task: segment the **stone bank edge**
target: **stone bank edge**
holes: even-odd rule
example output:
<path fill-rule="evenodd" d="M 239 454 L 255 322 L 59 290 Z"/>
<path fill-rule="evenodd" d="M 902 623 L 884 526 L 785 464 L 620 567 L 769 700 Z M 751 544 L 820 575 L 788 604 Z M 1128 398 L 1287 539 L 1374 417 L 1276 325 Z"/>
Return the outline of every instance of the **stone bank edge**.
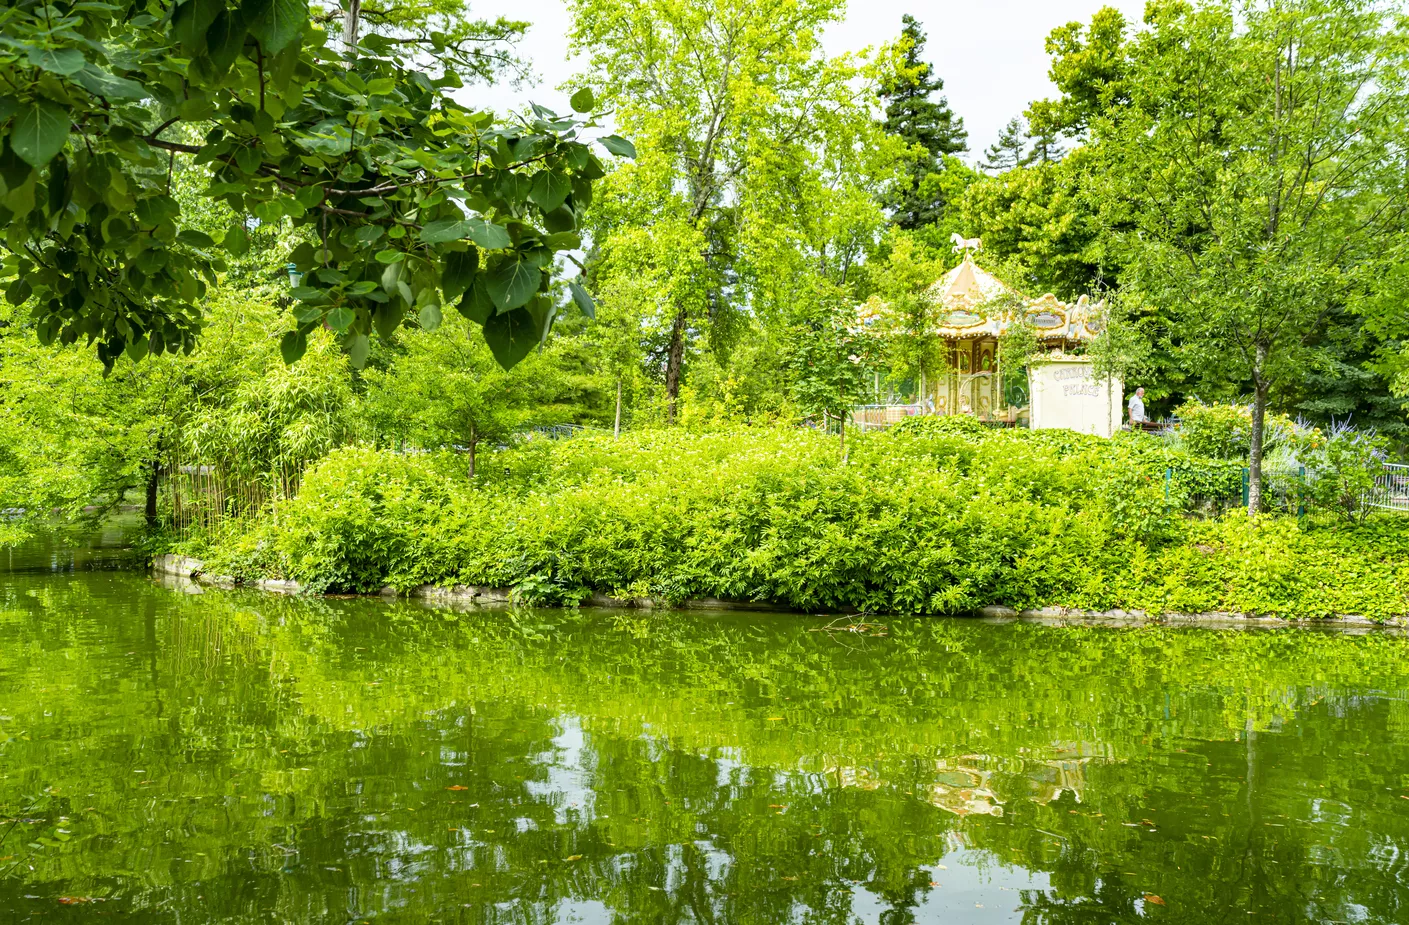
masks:
<path fill-rule="evenodd" d="M 1097 623 L 1119 625 L 1281 626 L 1288 625 L 1401 629 L 1409 626 L 1405 618 L 1381 623 L 1360 615 L 1337 615 L 1333 617 L 1300 619 L 1232 612 L 1182 613 L 1151 613 L 1139 610 L 1093 611 L 1056 607 L 1022 610 L 992 604 L 971 615 L 991 619 L 1062 623 Z M 241 583 L 229 577 L 206 574 L 203 561 L 176 555 L 160 555 L 152 558 L 153 575 L 218 588 L 247 588 L 288 595 L 307 593 L 305 587 L 293 580 L 267 579 Z M 581 603 L 602 608 L 724 610 L 784 613 L 797 612 L 788 607 L 762 602 L 701 598 L 670 604 L 650 598 L 618 599 L 595 592 Z M 449 587 L 422 584 L 404 593 L 406 597 L 429 603 L 491 607 L 513 604 L 512 589 L 460 585 Z M 353 595 L 391 597 L 404 596 L 389 586 L 376 595 Z"/>

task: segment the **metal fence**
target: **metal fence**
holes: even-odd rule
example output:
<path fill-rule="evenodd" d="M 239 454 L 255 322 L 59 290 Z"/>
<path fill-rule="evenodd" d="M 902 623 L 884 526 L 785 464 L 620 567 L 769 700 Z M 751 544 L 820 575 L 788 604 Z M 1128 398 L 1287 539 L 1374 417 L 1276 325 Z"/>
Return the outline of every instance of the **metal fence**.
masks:
<path fill-rule="evenodd" d="M 1409 465 L 1386 463 L 1382 474 L 1376 477 L 1374 486 L 1366 500 L 1367 506 L 1394 511 L 1409 512 Z"/>

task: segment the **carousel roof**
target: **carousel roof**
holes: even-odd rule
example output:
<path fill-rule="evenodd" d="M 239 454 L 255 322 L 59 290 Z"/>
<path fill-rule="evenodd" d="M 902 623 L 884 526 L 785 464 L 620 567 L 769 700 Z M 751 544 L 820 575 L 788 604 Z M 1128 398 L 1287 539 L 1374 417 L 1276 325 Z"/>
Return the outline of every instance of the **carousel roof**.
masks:
<path fill-rule="evenodd" d="M 1093 304 L 1084 294 L 1074 303 L 1063 303 L 1050 292 L 1037 299 L 1025 299 L 992 274 L 974 264 L 967 253 L 962 262 L 926 290 L 926 295 L 941 308 L 935 333 L 940 337 L 957 340 L 985 336 L 999 336 L 1021 316 L 1036 330 L 1039 339 L 1075 343 L 1089 341 L 1099 333 L 1103 302 Z M 890 306 L 874 297 L 859 308 L 862 325 L 869 325 L 885 317 Z"/>

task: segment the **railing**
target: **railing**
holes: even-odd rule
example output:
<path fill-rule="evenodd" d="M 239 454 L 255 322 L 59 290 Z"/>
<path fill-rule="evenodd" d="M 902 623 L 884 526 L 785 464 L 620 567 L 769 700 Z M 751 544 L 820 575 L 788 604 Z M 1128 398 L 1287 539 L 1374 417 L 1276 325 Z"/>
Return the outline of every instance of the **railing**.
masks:
<path fill-rule="evenodd" d="M 917 403 L 875 403 L 857 406 L 851 412 L 851 422 L 861 430 L 884 429 L 909 417 L 926 413 L 926 409 Z"/>
<path fill-rule="evenodd" d="M 579 435 L 587 429 L 584 425 L 574 424 L 557 424 L 553 425 L 537 425 L 524 433 L 545 437 L 551 439 L 563 439 Z"/>
<path fill-rule="evenodd" d="M 1366 504 L 1371 507 L 1396 511 L 1409 512 L 1409 465 L 1385 463 L 1383 474 L 1376 477 L 1375 486 L 1366 497 Z"/>

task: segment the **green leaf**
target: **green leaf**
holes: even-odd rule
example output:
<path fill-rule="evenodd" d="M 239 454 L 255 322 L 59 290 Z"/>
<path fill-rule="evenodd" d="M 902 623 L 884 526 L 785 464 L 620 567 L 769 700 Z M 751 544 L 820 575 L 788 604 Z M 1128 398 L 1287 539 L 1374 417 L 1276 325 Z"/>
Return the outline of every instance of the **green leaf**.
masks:
<path fill-rule="evenodd" d="M 601 144 L 611 153 L 620 156 L 635 159 L 637 155 L 634 145 L 631 141 L 616 135 L 610 135 L 599 139 Z"/>
<path fill-rule="evenodd" d="M 534 174 L 529 198 L 545 212 L 551 212 L 563 204 L 571 190 L 571 181 L 567 177 L 545 170 Z"/>
<path fill-rule="evenodd" d="M 282 50 L 301 33 L 309 18 L 308 0 L 245 0 L 241 11 L 248 10 L 252 7 L 261 8 L 258 14 L 250 19 L 249 32 L 258 40 L 265 54 L 274 54 Z"/>
<path fill-rule="evenodd" d="M 442 314 L 440 306 L 433 302 L 431 302 L 422 307 L 419 313 L 419 321 L 422 328 L 427 331 L 434 331 L 442 324 Z"/>
<path fill-rule="evenodd" d="M 26 301 L 32 293 L 32 287 L 28 280 L 22 277 L 14 280 L 9 286 L 6 291 L 6 299 L 13 305 L 19 305 Z"/>
<path fill-rule="evenodd" d="M 400 263 L 392 263 L 386 267 L 381 276 L 380 282 L 382 287 L 387 293 L 393 293 L 396 289 L 396 285 L 401 276 L 402 267 Z"/>
<path fill-rule="evenodd" d="M 184 229 L 177 234 L 177 240 L 181 243 L 195 247 L 206 248 L 215 247 L 215 242 L 211 237 L 203 232 L 193 229 Z"/>
<path fill-rule="evenodd" d="M 584 87 L 575 92 L 571 98 L 570 104 L 574 111 L 580 113 L 590 113 L 595 106 L 595 101 L 593 93 L 590 88 Z"/>
<path fill-rule="evenodd" d="M 280 348 L 281 355 L 286 365 L 291 365 L 299 360 L 305 354 L 307 347 L 307 340 L 305 335 L 296 331 L 288 331 L 281 337 Z"/>
<path fill-rule="evenodd" d="M 541 332 L 537 321 L 527 309 L 517 308 L 511 311 L 493 314 L 484 324 L 483 335 L 497 362 L 506 370 L 511 369 L 525 358 L 541 341 Z"/>
<path fill-rule="evenodd" d="M 576 228 L 577 220 L 575 214 L 569 209 L 564 206 L 544 215 L 544 226 L 549 232 L 554 234 L 571 232 Z"/>
<path fill-rule="evenodd" d="M 94 95 L 110 100 L 140 100 L 146 98 L 148 94 L 142 85 L 132 80 L 114 75 L 89 63 L 75 75 L 75 81 Z"/>
<path fill-rule="evenodd" d="M 575 303 L 585 316 L 595 320 L 595 302 L 578 278 L 569 282 L 569 288 Z"/>
<path fill-rule="evenodd" d="M 311 209 L 319 205 L 324 197 L 323 188 L 316 184 L 300 187 L 294 195 L 295 200 L 306 209 Z M 270 128 L 268 133 L 272 133 L 274 129 Z M 365 227 L 376 227 L 374 226 L 361 226 Z M 268 121 L 272 123 L 272 118 Z"/>
<path fill-rule="evenodd" d="M 370 340 L 366 334 L 357 334 L 352 339 L 348 348 L 349 358 L 354 368 L 361 369 L 365 366 L 370 350 Z"/>
<path fill-rule="evenodd" d="M 310 324 L 321 321 L 323 316 L 323 309 L 321 306 L 306 304 L 295 305 L 292 310 L 295 319 L 301 325 Z"/>
<path fill-rule="evenodd" d="M 479 266 L 477 249 L 472 248 L 462 252 L 451 252 L 445 256 L 441 272 L 441 289 L 447 301 L 452 301 L 468 290 L 473 283 Z"/>
<path fill-rule="evenodd" d="M 328 313 L 326 320 L 328 325 L 339 334 L 345 333 L 355 320 L 355 313 L 345 306 L 341 306 Z"/>
<path fill-rule="evenodd" d="M 382 305 L 378 306 L 374 314 L 374 325 L 379 335 L 384 339 L 390 339 L 402 323 L 404 316 L 404 311 L 402 303 L 395 301 L 389 301 Z"/>
<path fill-rule="evenodd" d="M 355 238 L 360 244 L 369 245 L 374 243 L 383 235 L 383 229 L 375 225 L 362 225 L 355 230 L 354 234 Z"/>
<path fill-rule="evenodd" d="M 512 241 L 506 229 L 498 224 L 478 218 L 469 218 L 461 220 L 448 219 L 430 222 L 423 228 L 420 236 L 425 243 L 432 244 L 444 243 L 468 238 L 485 249 L 496 250 L 511 247 Z"/>
<path fill-rule="evenodd" d="M 483 277 L 477 277 L 472 286 L 464 295 L 456 305 L 457 310 L 465 317 L 482 325 L 486 323 L 495 312 L 494 305 L 487 292 Z"/>
<path fill-rule="evenodd" d="M 522 258 L 507 260 L 490 273 L 486 282 L 489 295 L 500 312 L 506 312 L 526 304 L 538 290 L 542 280 L 542 271 L 528 260 Z"/>
<path fill-rule="evenodd" d="M 38 168 L 46 164 L 63 149 L 71 128 L 71 123 L 65 109 L 45 98 L 21 103 L 11 129 L 10 145 L 15 154 L 32 166 Z"/>
<path fill-rule="evenodd" d="M 427 223 L 421 230 L 420 235 L 421 240 L 429 244 L 447 243 L 451 241 L 460 240 L 468 235 L 470 228 L 470 222 L 466 220 L 443 219 Z"/>
<path fill-rule="evenodd" d="M 247 21 L 238 11 L 225 10 L 218 14 L 206 33 L 208 56 L 217 69 L 223 72 L 231 66 L 242 51 L 248 34 Z"/>
<path fill-rule="evenodd" d="M 84 68 L 86 61 L 81 51 L 73 48 L 49 49 L 30 47 L 27 53 L 28 60 L 33 65 L 44 70 L 64 76 L 69 76 L 77 73 Z"/>
<path fill-rule="evenodd" d="M 173 29 L 178 41 L 190 51 L 198 53 L 205 50 L 207 41 L 207 32 L 217 17 L 225 8 L 225 0 L 187 0 L 175 9 L 172 15 Z"/>
<path fill-rule="evenodd" d="M 482 219 L 469 219 L 471 227 L 467 236 L 476 244 L 488 250 L 498 250 L 510 247 L 512 243 L 510 236 L 506 228 L 498 224 Z"/>
<path fill-rule="evenodd" d="M 573 232 L 558 232 L 547 235 L 543 242 L 556 251 L 578 249 L 581 245 L 581 237 Z"/>

